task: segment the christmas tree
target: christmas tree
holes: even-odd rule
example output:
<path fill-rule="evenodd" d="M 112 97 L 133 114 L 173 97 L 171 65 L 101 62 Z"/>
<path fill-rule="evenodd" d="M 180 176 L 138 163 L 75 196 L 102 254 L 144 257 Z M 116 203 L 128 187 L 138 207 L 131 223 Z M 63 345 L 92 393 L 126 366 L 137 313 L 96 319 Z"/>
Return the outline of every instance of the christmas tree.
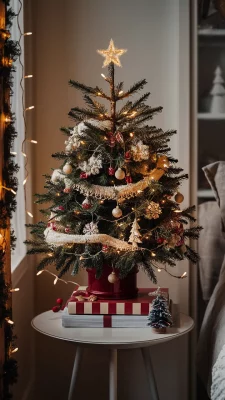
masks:
<path fill-rule="evenodd" d="M 149 319 L 149 321 L 148 325 L 156 329 L 160 329 L 168 327 L 172 325 L 172 319 L 171 315 L 169 311 L 167 300 L 166 301 L 165 297 L 160 294 L 153 300 L 152 304 L 152 308 L 149 314 L 148 321 Z"/>
<path fill-rule="evenodd" d="M 120 56 L 127 50 L 115 48 L 111 39 L 108 50 L 97 50 L 105 58 L 103 66 L 108 66 L 108 75 L 101 74 L 110 91 L 106 91 L 99 87 L 91 87 L 73 80 L 69 82 L 72 87 L 81 91 L 84 95 L 85 108 L 73 107 L 69 113 L 73 126 L 60 128 L 66 136 L 65 150 L 52 155 L 61 161 L 61 167 L 53 171 L 52 176 L 46 175 L 45 194 L 36 194 L 37 204 L 46 203 L 46 208 L 42 209 L 44 220 L 30 226 L 33 239 L 26 242 L 30 247 L 28 254 L 39 253 L 43 255 L 38 267 L 40 271 L 54 263 L 60 277 L 69 270 L 73 275 L 77 274 L 80 268 L 95 268 L 96 277 L 100 277 L 104 265 L 111 265 L 119 271 L 119 277 L 123 278 L 135 267 L 144 269 L 152 281 L 156 282 L 155 272 L 159 267 L 165 269 L 175 266 L 177 261 L 187 258 L 194 262 L 198 261 L 198 254 L 185 243 L 188 238 L 198 239 L 200 227 L 185 228 L 189 221 L 196 221 L 191 214 L 195 207 L 180 210 L 180 204 L 183 200 L 183 195 L 178 192 L 178 188 L 187 175 L 182 173 L 182 169 L 176 166 L 177 161 L 170 155 L 169 138 L 177 132 L 172 130 L 166 131 L 147 124 L 158 113 L 162 111 L 162 107 L 153 108 L 146 104 L 150 94 L 146 93 L 134 100 L 132 96 L 140 91 L 147 83 L 144 78 L 127 89 L 123 88 L 123 82 L 115 83 L 114 65 L 120 66 Z M 103 98 L 104 103 L 98 101 Z"/>

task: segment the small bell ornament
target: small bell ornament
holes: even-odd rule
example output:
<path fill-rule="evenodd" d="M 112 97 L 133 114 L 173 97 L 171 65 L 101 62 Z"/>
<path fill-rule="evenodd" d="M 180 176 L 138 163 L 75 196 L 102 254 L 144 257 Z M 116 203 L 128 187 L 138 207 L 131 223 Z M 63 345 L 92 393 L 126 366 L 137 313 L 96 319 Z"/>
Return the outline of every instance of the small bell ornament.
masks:
<path fill-rule="evenodd" d="M 88 178 L 88 174 L 85 172 L 81 172 L 80 174 L 80 178 L 83 179 L 87 179 Z"/>
<path fill-rule="evenodd" d="M 102 252 L 107 253 L 109 248 L 107 245 L 102 245 Z"/>
<path fill-rule="evenodd" d="M 120 168 L 119 167 L 115 173 L 115 177 L 119 180 L 123 180 L 125 177 L 125 172 Z"/>
<path fill-rule="evenodd" d="M 70 193 L 71 192 L 71 188 L 67 187 L 68 188 L 64 188 L 63 191 L 65 193 Z"/>
<path fill-rule="evenodd" d="M 82 203 L 82 208 L 86 210 L 90 209 L 92 205 L 91 204 L 89 198 L 85 198 L 85 199 Z"/>
<path fill-rule="evenodd" d="M 124 143 L 124 139 L 122 133 L 121 132 L 117 132 L 115 136 L 116 139 L 118 143 L 122 143 L 120 144 Z"/>
<path fill-rule="evenodd" d="M 127 184 L 133 183 L 132 182 L 132 177 L 129 175 L 127 175 L 125 179 Z"/>
<path fill-rule="evenodd" d="M 115 172 L 115 169 L 113 167 L 109 167 L 108 170 L 108 175 L 110 176 L 114 176 Z"/>
<path fill-rule="evenodd" d="M 111 148 L 115 147 L 116 141 L 117 140 L 113 137 L 110 137 L 109 141 L 109 145 Z"/>
<path fill-rule="evenodd" d="M 131 153 L 129 150 L 125 152 L 125 162 L 130 162 L 131 160 Z"/>
<path fill-rule="evenodd" d="M 122 210 L 118 207 L 120 206 L 115 206 L 117 207 L 112 210 L 112 215 L 116 218 L 120 218 L 122 215 Z"/>
<path fill-rule="evenodd" d="M 113 270 L 112 272 L 108 277 L 108 281 L 113 284 L 117 282 L 119 279 L 115 272 Z"/>
<path fill-rule="evenodd" d="M 69 174 L 71 174 L 73 169 L 71 165 L 67 163 L 67 165 L 66 163 L 63 167 L 63 172 L 68 175 Z"/>
<path fill-rule="evenodd" d="M 180 204 L 181 203 L 183 202 L 184 198 L 183 194 L 180 193 L 180 192 L 177 192 L 176 196 L 175 194 L 175 201 Z"/>

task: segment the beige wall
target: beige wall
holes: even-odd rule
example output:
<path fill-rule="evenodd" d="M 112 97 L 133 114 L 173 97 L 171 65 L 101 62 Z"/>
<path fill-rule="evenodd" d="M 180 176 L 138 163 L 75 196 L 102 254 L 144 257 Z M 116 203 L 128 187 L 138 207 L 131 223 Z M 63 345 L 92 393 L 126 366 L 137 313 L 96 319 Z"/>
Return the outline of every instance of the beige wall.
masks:
<path fill-rule="evenodd" d="M 34 2 L 27 0 L 27 4 L 33 7 L 33 26 L 30 27 L 34 34 L 33 56 L 34 60 L 34 121 L 35 137 L 38 141 L 34 158 L 34 192 L 42 192 L 44 181 L 42 175 L 49 172 L 59 164 L 50 155 L 64 147 L 64 138 L 59 131 L 59 126 L 71 124 L 67 116 L 68 112 L 72 106 L 82 104 L 81 95 L 69 87 L 67 83 L 70 78 L 85 82 L 86 84 L 103 86 L 104 83 L 100 75 L 102 71 L 102 57 L 96 54 L 96 49 L 106 47 L 112 36 L 117 46 L 127 48 L 128 52 L 122 58 L 123 69 L 117 69 L 117 79 L 125 80 L 125 86 L 129 87 L 133 82 L 145 77 L 148 82 L 147 90 L 151 91 L 150 105 L 163 105 L 165 111 L 154 119 L 154 124 L 165 129 L 176 128 L 180 130 L 178 136 L 172 140 L 173 155 L 181 158 L 180 165 L 188 167 L 188 132 L 188 93 L 187 89 L 188 77 L 188 1 L 184 0 L 157 1 L 151 0 L 75 0 L 41 0 Z M 70 344 L 65 343 L 36 334 L 36 399 L 66 399 L 75 347 Z M 187 357 L 187 338 L 182 338 L 178 341 L 157 346 L 151 349 L 159 388 L 160 399 L 186 400 L 191 398 L 188 394 Z M 107 399 L 107 352 L 92 349 L 86 356 L 80 374 L 77 398 Z M 119 399 L 144 400 L 148 398 L 147 386 L 140 355 L 136 350 L 131 353 L 124 350 L 119 356 Z M 35 312 L 39 313 L 51 308 L 57 296 L 67 298 L 72 288 L 60 282 L 54 287 L 52 276 L 43 274 L 35 280 Z M 176 302 L 180 302 L 182 310 L 188 313 L 188 280 L 175 280 L 162 273 L 159 278 L 160 286 L 169 286 L 171 296 Z M 152 286 L 144 274 L 139 273 L 139 285 Z M 180 274 L 187 269 L 187 264 L 181 264 L 177 270 Z M 188 202 L 189 189 L 187 183 L 183 191 Z M 81 283 L 85 283 L 86 275 L 76 277 Z M 40 219 L 41 215 L 35 206 L 35 218 Z"/>

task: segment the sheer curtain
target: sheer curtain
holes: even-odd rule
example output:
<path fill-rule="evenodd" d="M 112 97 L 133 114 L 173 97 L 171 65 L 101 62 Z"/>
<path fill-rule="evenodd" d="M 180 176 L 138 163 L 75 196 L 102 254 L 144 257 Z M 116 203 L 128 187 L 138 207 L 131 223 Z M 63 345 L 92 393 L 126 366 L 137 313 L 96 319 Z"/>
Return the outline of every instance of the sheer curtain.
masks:
<path fill-rule="evenodd" d="M 17 203 L 17 208 L 13 216 L 11 223 L 17 237 L 16 248 L 12 253 L 12 271 L 16 268 L 24 257 L 26 253 L 26 247 L 23 243 L 26 237 L 25 223 L 26 221 L 25 200 L 23 182 L 25 178 L 24 167 L 24 156 L 22 155 L 21 148 L 22 142 L 24 138 L 24 122 L 23 115 L 22 92 L 20 84 L 22 76 L 22 68 L 19 62 L 19 58 L 14 64 L 16 69 L 14 75 L 13 95 L 11 98 L 12 110 L 15 114 L 16 119 L 15 126 L 18 135 L 14 143 L 14 147 L 12 151 L 16 152 L 15 161 L 19 165 L 20 169 L 17 175 L 19 185 L 16 197 Z M 11 39 L 19 41 L 20 35 L 17 23 L 17 16 L 13 20 L 13 24 L 11 30 Z M 19 12 L 20 5 L 18 0 L 12 0 L 10 5 L 16 14 Z M 23 65 L 24 63 L 24 47 L 23 36 L 20 43 L 21 45 L 21 54 L 20 58 Z M 21 30 L 23 33 L 23 8 L 18 17 Z M 22 4 L 23 0 L 21 0 Z"/>

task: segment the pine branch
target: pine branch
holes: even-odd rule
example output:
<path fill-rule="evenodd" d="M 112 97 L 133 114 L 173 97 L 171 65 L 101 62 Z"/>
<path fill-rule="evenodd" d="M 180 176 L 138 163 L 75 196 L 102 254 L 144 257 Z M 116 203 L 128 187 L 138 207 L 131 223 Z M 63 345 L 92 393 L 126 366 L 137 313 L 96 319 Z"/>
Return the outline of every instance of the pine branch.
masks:
<path fill-rule="evenodd" d="M 96 88 L 93 88 L 86 85 L 78 82 L 79 81 L 69 80 L 69 85 L 85 93 L 86 94 L 91 94 L 95 95 L 97 91 Z"/>
<path fill-rule="evenodd" d="M 85 95 L 84 98 L 84 99 L 86 103 L 86 105 L 87 103 L 92 110 L 93 108 L 94 113 L 99 114 L 104 114 L 108 111 L 107 110 L 104 105 L 100 104 L 99 102 L 95 101 L 89 96 Z"/>
<path fill-rule="evenodd" d="M 142 89 L 143 89 L 143 88 L 147 83 L 146 79 L 143 79 L 137 82 L 133 85 L 130 88 L 126 93 L 126 95 L 131 95 Z"/>

